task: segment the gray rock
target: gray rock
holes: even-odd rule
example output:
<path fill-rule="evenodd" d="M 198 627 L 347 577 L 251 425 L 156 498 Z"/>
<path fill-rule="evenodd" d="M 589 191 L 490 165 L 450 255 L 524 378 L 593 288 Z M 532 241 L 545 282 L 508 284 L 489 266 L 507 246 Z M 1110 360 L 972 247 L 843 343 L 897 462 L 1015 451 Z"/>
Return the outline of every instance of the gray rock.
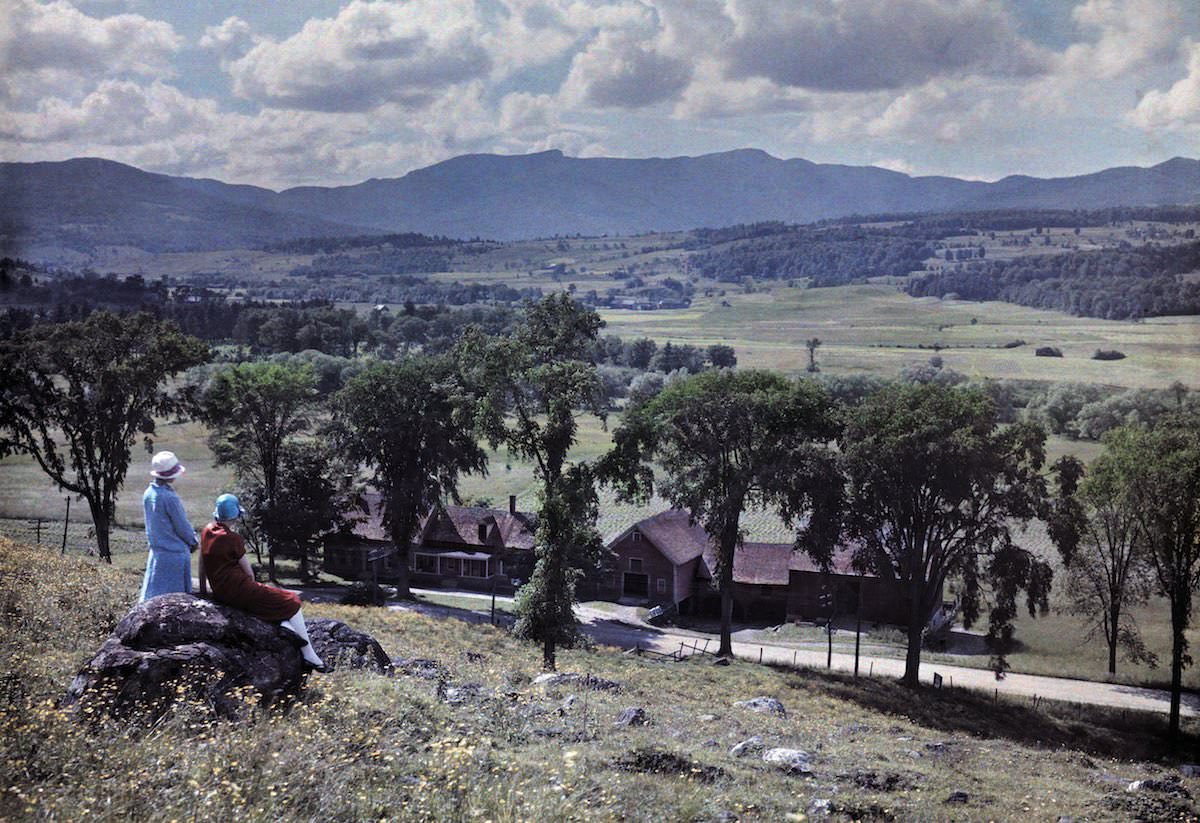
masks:
<path fill-rule="evenodd" d="M 1128 784 L 1126 791 L 1131 792 L 1153 791 L 1184 799 L 1191 799 L 1191 794 L 1183 785 L 1178 775 L 1172 775 L 1162 778 L 1152 778 L 1134 781 Z"/>
<path fill-rule="evenodd" d="M 465 683 L 456 685 L 449 685 L 440 690 L 442 699 L 449 705 L 460 705 L 479 702 L 490 695 L 490 690 L 480 684 L 474 683 Z"/>
<path fill-rule="evenodd" d="M 315 618 L 306 622 L 312 646 L 329 669 L 365 669 L 388 675 L 392 674 L 394 669 L 393 662 L 374 638 L 339 621 L 325 618 Z"/>
<path fill-rule="evenodd" d="M 969 801 L 970 797 L 967 792 L 960 790 L 955 790 L 947 798 L 945 802 L 950 803 L 966 803 Z"/>
<path fill-rule="evenodd" d="M 811 758 L 808 753 L 802 750 L 785 748 L 773 748 L 766 751 L 762 757 L 763 761 L 793 775 L 812 776 Z"/>
<path fill-rule="evenodd" d="M 759 752 L 765 750 L 765 744 L 760 736 L 755 735 L 734 745 L 730 750 L 730 755 L 734 757 L 741 757 L 747 754 Z"/>
<path fill-rule="evenodd" d="M 571 694 L 564 699 L 560 705 L 559 712 L 565 713 L 573 709 L 578 701 L 577 695 Z"/>
<path fill-rule="evenodd" d="M 831 800 L 827 798 L 819 798 L 813 800 L 808 807 L 808 812 L 810 816 L 819 817 L 824 817 L 830 813 Z"/>
<path fill-rule="evenodd" d="M 181 696 L 209 706 L 220 716 L 239 717 L 249 708 L 244 697 L 247 687 L 257 696 L 253 703 L 285 702 L 301 692 L 308 674 L 299 650 L 302 643 L 296 635 L 274 623 L 266 622 L 239 610 L 181 593 L 160 596 L 138 605 L 124 617 L 91 660 L 77 673 L 61 702 L 66 706 L 76 706 L 112 716 L 146 715 L 158 718 Z"/>
<path fill-rule="evenodd" d="M 605 679 L 589 674 L 546 672 L 534 678 L 532 685 L 547 688 L 567 685 L 597 691 L 620 691 L 622 685 L 615 681 Z"/>
<path fill-rule="evenodd" d="M 913 750 L 906 751 L 907 756 L 913 759 L 920 759 L 924 756 L 921 752 Z"/>
<path fill-rule="evenodd" d="M 774 697 L 760 696 L 748 700 L 734 702 L 736 707 L 748 709 L 755 712 L 772 714 L 782 717 L 786 717 L 786 710 L 782 703 Z"/>
<path fill-rule="evenodd" d="M 698 717 L 698 720 L 705 723 L 710 722 L 717 720 L 717 716 L 712 714 L 703 714 Z"/>
<path fill-rule="evenodd" d="M 395 669 L 405 675 L 425 679 L 438 680 L 445 679 L 448 674 L 443 665 L 437 660 L 418 658 L 407 659 L 403 658 L 396 658 L 392 662 Z"/>
<path fill-rule="evenodd" d="M 649 721 L 644 708 L 640 707 L 632 707 L 624 709 L 613 724 L 617 726 L 642 726 L 647 725 Z"/>
<path fill-rule="evenodd" d="M 1192 764 L 1181 764 L 1179 768 L 1182 775 L 1186 777 L 1200 777 L 1200 765 Z"/>

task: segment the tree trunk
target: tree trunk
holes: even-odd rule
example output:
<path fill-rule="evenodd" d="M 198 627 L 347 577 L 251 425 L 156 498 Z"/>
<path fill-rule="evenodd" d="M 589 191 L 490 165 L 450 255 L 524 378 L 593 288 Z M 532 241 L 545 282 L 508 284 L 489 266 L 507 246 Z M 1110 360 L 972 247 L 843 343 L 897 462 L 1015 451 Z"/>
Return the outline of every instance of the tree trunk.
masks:
<path fill-rule="evenodd" d="M 102 505 L 98 505 L 89 500 L 89 507 L 93 522 L 98 552 L 100 559 L 107 563 L 112 564 L 110 546 L 110 519 L 107 511 Z"/>
<path fill-rule="evenodd" d="M 552 672 L 556 671 L 556 646 L 555 642 L 552 638 L 548 637 L 543 641 L 543 670 L 547 672 Z"/>
<path fill-rule="evenodd" d="M 274 545 L 269 545 L 267 550 L 268 558 L 268 575 L 270 582 L 278 586 L 278 582 L 276 574 L 275 553 Z"/>
<path fill-rule="evenodd" d="M 902 681 L 905 686 L 916 688 L 919 684 L 919 670 L 924 620 L 922 613 L 922 599 L 919 585 L 915 581 L 909 586 L 910 602 L 910 619 L 909 619 L 905 670 Z"/>
<path fill-rule="evenodd" d="M 1115 676 L 1116 672 L 1116 661 L 1119 632 L 1118 634 L 1119 616 L 1120 611 L 1119 606 L 1114 604 L 1110 609 L 1110 613 L 1109 617 L 1110 623 L 1109 637 L 1107 638 L 1109 655 L 1108 664 L 1108 673 Z"/>
<path fill-rule="evenodd" d="M 396 587 L 398 597 L 405 599 L 411 598 L 409 565 L 408 561 L 411 551 L 411 547 L 404 549 L 398 548 Z"/>
<path fill-rule="evenodd" d="M 733 601 L 732 582 L 728 585 L 722 585 L 721 598 L 721 614 L 720 637 L 718 657 L 732 658 L 731 628 L 733 607 Z"/>
<path fill-rule="evenodd" d="M 1181 685 L 1184 652 L 1186 640 L 1184 636 L 1185 622 L 1179 608 L 1172 604 L 1172 636 L 1173 640 L 1172 657 L 1171 692 L 1169 722 L 1169 737 L 1174 743 L 1178 740 L 1180 724 Z"/>
<path fill-rule="evenodd" d="M 306 541 L 298 544 L 300 555 L 300 576 L 302 584 L 308 584 L 310 581 L 309 555 L 310 548 Z"/>

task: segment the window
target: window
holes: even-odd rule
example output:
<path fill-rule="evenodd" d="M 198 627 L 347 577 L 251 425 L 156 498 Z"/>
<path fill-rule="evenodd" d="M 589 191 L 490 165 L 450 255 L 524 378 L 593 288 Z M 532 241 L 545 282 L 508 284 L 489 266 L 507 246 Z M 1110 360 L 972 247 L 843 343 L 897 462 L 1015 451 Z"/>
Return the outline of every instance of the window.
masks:
<path fill-rule="evenodd" d="M 636 543 L 641 542 L 642 536 L 641 532 L 635 529 L 632 534 L 632 541 Z"/>
<path fill-rule="evenodd" d="M 440 573 L 443 575 L 456 577 L 461 574 L 461 566 L 459 558 L 452 558 L 440 557 Z"/>
<path fill-rule="evenodd" d="M 478 536 L 479 543 L 483 543 L 487 542 L 488 525 L 484 523 L 479 523 L 477 526 Z"/>
<path fill-rule="evenodd" d="M 629 571 L 641 573 L 642 569 L 642 558 L 629 558 Z"/>
<path fill-rule="evenodd" d="M 664 594 L 667 590 L 667 580 L 661 577 L 657 579 L 657 590 L 659 594 Z"/>
<path fill-rule="evenodd" d="M 492 559 L 494 573 L 501 576 L 505 576 L 505 562 L 501 559 Z"/>
<path fill-rule="evenodd" d="M 465 577 L 474 577 L 481 578 L 487 576 L 487 561 L 480 559 L 465 559 L 462 563 L 462 575 Z"/>
<path fill-rule="evenodd" d="M 426 554 L 415 554 L 415 569 L 417 573 L 433 574 L 437 574 L 438 570 L 438 559 L 436 555 Z"/>

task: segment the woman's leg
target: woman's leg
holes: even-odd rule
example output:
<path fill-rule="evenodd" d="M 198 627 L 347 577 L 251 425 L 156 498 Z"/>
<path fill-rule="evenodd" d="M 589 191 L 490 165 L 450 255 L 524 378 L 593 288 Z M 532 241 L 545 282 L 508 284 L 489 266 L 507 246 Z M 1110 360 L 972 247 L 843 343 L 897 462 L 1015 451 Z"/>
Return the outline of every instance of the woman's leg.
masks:
<path fill-rule="evenodd" d="M 306 625 L 301 610 L 298 609 L 292 617 L 282 622 L 282 625 L 292 631 L 306 643 L 301 649 L 301 653 L 306 661 L 317 668 L 324 668 L 324 662 L 316 653 L 309 639 Z"/>

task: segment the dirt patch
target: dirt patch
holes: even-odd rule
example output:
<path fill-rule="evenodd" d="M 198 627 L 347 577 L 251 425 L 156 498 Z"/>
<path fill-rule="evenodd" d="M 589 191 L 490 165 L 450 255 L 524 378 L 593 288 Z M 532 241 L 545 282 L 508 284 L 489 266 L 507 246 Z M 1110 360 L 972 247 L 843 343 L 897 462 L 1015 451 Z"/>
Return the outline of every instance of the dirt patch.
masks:
<path fill-rule="evenodd" d="M 830 813 L 843 815 L 857 821 L 893 821 L 897 820 L 896 814 L 876 803 L 860 804 L 837 802 L 832 802 L 829 807 Z"/>
<path fill-rule="evenodd" d="M 840 780 L 848 781 L 865 790 L 876 792 L 890 792 L 915 788 L 916 783 L 912 778 L 898 773 L 890 772 L 879 772 L 867 770 L 857 769 L 852 772 L 838 776 Z"/>
<path fill-rule="evenodd" d="M 718 767 L 702 765 L 676 753 L 650 748 L 642 748 L 633 751 L 615 761 L 613 765 L 619 770 L 651 774 L 684 776 L 702 783 L 711 783 L 725 776 L 725 771 Z"/>

